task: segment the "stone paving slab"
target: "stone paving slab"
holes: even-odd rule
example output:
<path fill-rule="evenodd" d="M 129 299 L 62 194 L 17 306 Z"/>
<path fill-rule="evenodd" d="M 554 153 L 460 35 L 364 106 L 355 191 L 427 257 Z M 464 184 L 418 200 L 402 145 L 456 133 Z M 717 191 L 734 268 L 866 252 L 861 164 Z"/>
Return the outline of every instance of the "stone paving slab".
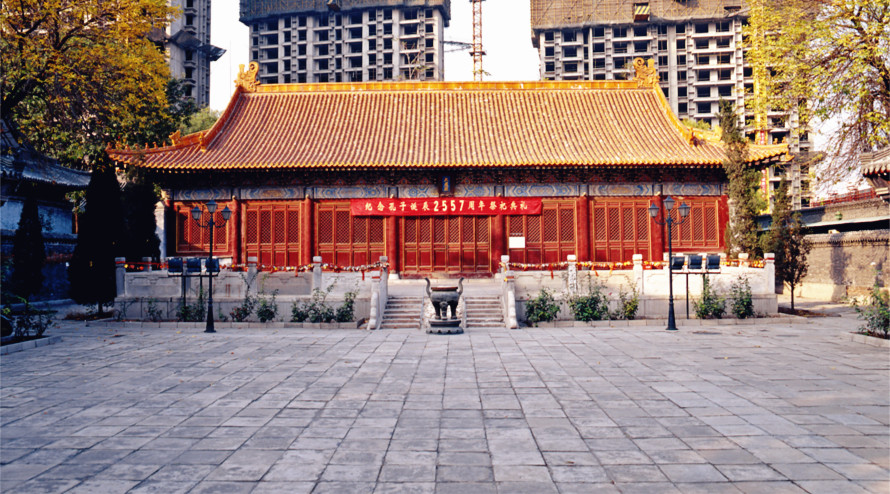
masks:
<path fill-rule="evenodd" d="M 770 320 L 746 325 L 705 324 L 670 333 L 657 326 L 488 329 L 447 336 L 408 330 L 367 331 L 338 329 L 228 328 L 210 336 L 193 327 L 149 328 L 133 325 L 64 323 L 53 332 L 62 342 L 0 357 L 0 492 L 382 493 L 632 493 L 636 492 L 731 493 L 890 493 L 890 352 L 849 340 L 852 321 L 838 318 Z"/>

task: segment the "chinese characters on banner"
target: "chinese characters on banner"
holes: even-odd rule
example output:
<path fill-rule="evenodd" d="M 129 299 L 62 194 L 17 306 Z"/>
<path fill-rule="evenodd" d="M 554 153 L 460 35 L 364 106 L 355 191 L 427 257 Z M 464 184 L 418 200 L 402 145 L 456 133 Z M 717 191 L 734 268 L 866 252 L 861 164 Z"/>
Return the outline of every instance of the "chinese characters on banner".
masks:
<path fill-rule="evenodd" d="M 350 207 L 352 216 L 449 216 L 472 215 L 523 215 L 527 214 L 536 215 L 542 213 L 542 205 L 541 198 L 495 197 L 465 197 L 458 198 L 450 197 L 448 198 L 417 198 L 395 199 L 382 198 L 368 199 L 352 199 Z"/>

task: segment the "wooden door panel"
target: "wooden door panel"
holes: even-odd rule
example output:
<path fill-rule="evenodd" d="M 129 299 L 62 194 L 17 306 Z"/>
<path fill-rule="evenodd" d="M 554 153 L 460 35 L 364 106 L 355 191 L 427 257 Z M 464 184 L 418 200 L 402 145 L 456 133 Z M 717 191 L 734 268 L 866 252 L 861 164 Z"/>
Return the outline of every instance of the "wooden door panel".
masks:
<path fill-rule="evenodd" d="M 648 214 L 649 199 L 618 197 L 597 198 L 592 201 L 590 209 L 590 232 L 591 250 L 594 254 L 594 262 L 627 262 L 632 260 L 634 254 L 642 254 L 645 261 L 651 258 L 651 246 L 649 241 L 652 224 Z"/>
<path fill-rule="evenodd" d="M 358 266 L 370 264 L 378 261 L 385 251 L 385 235 L 384 218 L 377 217 L 351 216 L 349 201 L 322 201 L 316 208 L 316 232 L 315 237 L 316 251 L 322 256 L 323 261 L 343 266 Z"/>
<path fill-rule="evenodd" d="M 275 266 L 279 267 L 299 265 L 300 251 L 300 226 L 302 206 L 299 201 L 249 201 L 244 204 L 246 223 L 242 239 L 246 257 L 256 257 L 259 264 L 265 266 Z"/>
<path fill-rule="evenodd" d="M 514 237 L 525 237 L 525 249 L 509 249 L 510 261 L 530 264 L 551 263 L 566 261 L 568 255 L 575 254 L 577 225 L 575 200 L 544 199 L 543 204 L 543 210 L 541 215 L 531 215 L 511 216 L 507 218 L 508 235 Z"/>
<path fill-rule="evenodd" d="M 437 273 L 446 273 L 458 275 L 490 274 L 489 261 L 489 250 L 488 217 L 455 216 L 451 217 L 406 217 L 400 219 L 400 230 L 402 234 L 402 251 L 400 271 L 409 275 L 419 275 Z"/>

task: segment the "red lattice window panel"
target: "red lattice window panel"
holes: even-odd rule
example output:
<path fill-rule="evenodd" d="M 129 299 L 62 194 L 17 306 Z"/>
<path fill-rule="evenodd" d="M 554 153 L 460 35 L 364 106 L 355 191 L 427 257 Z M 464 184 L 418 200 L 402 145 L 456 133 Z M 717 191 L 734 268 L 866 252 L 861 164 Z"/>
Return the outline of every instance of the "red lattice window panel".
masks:
<path fill-rule="evenodd" d="M 652 247 L 649 243 L 650 233 L 650 220 L 647 209 L 649 203 L 647 199 L 625 197 L 594 198 L 591 203 L 591 213 L 593 229 L 591 233 L 591 249 L 594 261 L 609 262 L 624 262 L 631 261 L 634 254 L 642 254 L 645 260 L 651 258 Z"/>
<path fill-rule="evenodd" d="M 675 252 L 718 252 L 724 249 L 723 237 L 725 229 L 725 220 L 721 221 L 721 212 L 727 215 L 725 198 L 717 196 L 701 196 L 699 197 L 690 197 L 678 198 L 678 203 L 686 203 L 690 208 L 690 214 L 684 222 L 674 228 L 673 247 Z"/>
<path fill-rule="evenodd" d="M 210 228 L 201 228 L 191 215 L 191 209 L 196 206 L 204 210 L 201 220 L 202 224 L 206 224 L 208 216 L 203 202 L 178 202 L 173 205 L 176 217 L 176 241 L 175 254 L 181 256 L 198 256 L 205 255 L 209 252 Z M 232 221 L 224 222 L 221 213 L 222 208 L 228 206 L 232 209 L 233 205 L 220 201 L 218 210 L 214 215 L 214 221 L 216 225 L 226 225 L 213 230 L 213 245 L 214 255 L 224 256 L 231 255 L 229 236 Z"/>
<path fill-rule="evenodd" d="M 509 237 L 525 237 L 525 248 L 515 248 L 507 250 L 512 261 L 516 262 L 533 264 L 565 261 L 568 255 L 575 253 L 576 230 L 575 213 L 576 204 L 574 200 L 545 199 L 542 204 L 543 210 L 541 215 L 525 215 L 508 217 Z"/>
<path fill-rule="evenodd" d="M 254 210 L 248 210 L 246 213 L 245 239 L 247 243 L 254 243 L 254 244 L 258 242 L 258 211 Z"/>
<path fill-rule="evenodd" d="M 433 273 L 446 273 L 457 276 L 491 272 L 489 236 L 489 216 L 451 216 L 449 217 L 404 217 L 399 220 L 402 224 L 404 233 L 401 248 L 400 263 L 401 271 L 411 276 Z M 415 231 L 420 233 L 414 236 Z"/>
<path fill-rule="evenodd" d="M 541 229 L 543 233 L 543 242 L 554 242 L 558 241 L 559 237 L 558 229 L 559 227 L 557 210 L 553 209 L 545 209 L 542 213 L 541 220 L 542 224 Z"/>
<path fill-rule="evenodd" d="M 622 208 L 622 219 L 623 241 L 634 241 L 634 232 L 633 209 L 625 207 L 626 208 Z"/>
<path fill-rule="evenodd" d="M 649 225 L 650 217 L 646 208 L 636 207 L 636 216 L 637 234 L 636 238 L 638 241 L 647 242 L 649 238 Z"/>
<path fill-rule="evenodd" d="M 594 208 L 594 236 L 596 241 L 605 241 L 607 238 L 607 226 L 606 217 L 607 213 L 605 208 Z"/>
<path fill-rule="evenodd" d="M 377 262 L 385 252 L 385 220 L 380 217 L 353 217 L 350 212 L 350 207 L 348 202 L 337 201 L 325 202 L 318 203 L 316 216 L 317 220 L 316 251 L 322 258 L 323 262 L 331 263 L 343 266 L 358 266 Z"/>
<path fill-rule="evenodd" d="M 244 204 L 246 221 L 244 250 L 246 257 L 256 257 L 258 262 L 261 266 L 274 267 L 298 266 L 301 262 L 300 253 L 301 249 L 300 240 L 300 221 L 302 206 L 299 201 L 249 201 Z"/>

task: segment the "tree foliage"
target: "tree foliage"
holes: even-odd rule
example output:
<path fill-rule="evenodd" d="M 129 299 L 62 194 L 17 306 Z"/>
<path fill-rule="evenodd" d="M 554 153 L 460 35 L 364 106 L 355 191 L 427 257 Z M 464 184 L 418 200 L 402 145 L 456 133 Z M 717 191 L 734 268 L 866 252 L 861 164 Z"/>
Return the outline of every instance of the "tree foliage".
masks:
<path fill-rule="evenodd" d="M 776 278 L 783 283 L 789 285 L 791 292 L 791 308 L 794 309 L 794 288 L 800 285 L 808 270 L 807 256 L 811 249 L 811 243 L 805 238 L 805 227 L 802 222 L 799 212 L 792 210 L 788 183 L 783 179 L 775 193 L 771 228 L 762 241 L 764 252 L 771 252 L 775 254 Z"/>
<path fill-rule="evenodd" d="M 179 128 L 182 135 L 186 135 L 210 129 L 221 116 L 221 112 L 207 107 L 205 107 L 191 114 L 183 124 Z"/>
<path fill-rule="evenodd" d="M 0 6 L 0 44 L 4 65 L 0 80 L 2 95 L 2 117 L 13 119 L 40 151 L 69 163 L 96 162 L 108 142 L 121 141 L 143 143 L 156 141 L 158 135 L 166 136 L 176 128 L 175 111 L 170 113 L 167 90 L 169 72 L 163 52 L 147 38 L 153 28 L 163 29 L 176 12 L 163 0 L 104 1 L 100 0 L 7 0 Z"/>
<path fill-rule="evenodd" d="M 804 125 L 814 119 L 839 122 L 838 132 L 830 139 L 828 153 L 846 158 L 843 162 L 854 162 L 859 153 L 890 145 L 890 0 L 749 0 L 750 10 L 749 24 L 745 31 L 748 48 L 747 59 L 753 70 L 755 89 L 749 103 L 756 116 L 755 126 L 763 130 L 768 124 L 766 116 L 769 110 L 786 111 L 797 110 Z M 844 170 L 835 168 L 829 179 Z"/>
<path fill-rule="evenodd" d="M 757 192 L 759 188 L 759 172 L 747 163 L 748 142 L 742 131 L 738 117 L 731 102 L 721 100 L 719 104 L 720 112 L 721 136 L 726 154 L 723 166 L 729 182 L 730 220 L 726 232 L 726 247 L 729 255 L 734 256 L 740 253 L 756 254 L 757 245 L 757 230 L 756 217 L 760 208 L 758 203 Z"/>
<path fill-rule="evenodd" d="M 26 197 L 14 238 L 13 255 L 13 269 L 11 278 L 12 292 L 25 299 L 40 292 L 43 285 L 44 277 L 42 270 L 45 264 L 46 256 L 42 227 L 34 186 L 26 185 L 27 189 L 25 193 Z"/>
<path fill-rule="evenodd" d="M 120 197 L 120 186 L 112 166 L 105 164 L 94 169 L 86 194 L 86 209 L 79 222 L 79 233 L 73 257 L 69 267 L 70 295 L 75 302 L 86 305 L 98 304 L 100 314 L 102 305 L 113 301 L 116 294 L 115 277 L 115 257 L 122 253 L 121 239 L 124 223 Z"/>

